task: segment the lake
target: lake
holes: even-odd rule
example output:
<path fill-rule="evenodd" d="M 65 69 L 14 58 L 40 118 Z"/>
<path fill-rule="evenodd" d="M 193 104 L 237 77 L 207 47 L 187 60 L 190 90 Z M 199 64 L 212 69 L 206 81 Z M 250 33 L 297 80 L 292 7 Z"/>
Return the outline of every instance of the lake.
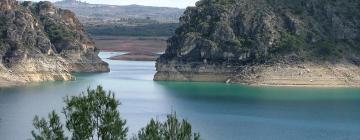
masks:
<path fill-rule="evenodd" d="M 18 140 L 31 138 L 32 120 L 35 115 L 46 116 L 52 109 L 60 113 L 63 106 L 63 97 L 77 95 L 88 87 L 94 87 L 100 84 L 106 89 L 114 91 L 122 104 L 119 109 L 122 117 L 126 119 L 130 132 L 130 136 L 146 125 L 151 118 L 163 120 L 167 114 L 175 110 L 180 117 L 185 118 L 191 122 L 195 131 L 200 132 L 203 139 L 208 140 L 290 140 L 324 140 L 360 140 L 360 89 L 343 88 L 286 88 L 252 87 L 238 85 L 234 84 L 208 83 L 164 82 L 157 82 L 151 81 L 155 72 L 155 62 L 142 62 L 116 61 L 104 59 L 110 64 L 111 72 L 98 74 L 76 74 L 78 80 L 65 82 L 48 82 L 30 85 L 26 87 L 5 89 L 0 90 L 0 140 Z M 115 54 L 102 52 L 99 56 L 106 58 Z"/>

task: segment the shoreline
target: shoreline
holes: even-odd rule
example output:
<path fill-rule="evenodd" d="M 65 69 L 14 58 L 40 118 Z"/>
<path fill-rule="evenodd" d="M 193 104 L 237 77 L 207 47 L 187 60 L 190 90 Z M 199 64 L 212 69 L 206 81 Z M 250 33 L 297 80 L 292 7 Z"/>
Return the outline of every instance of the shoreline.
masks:
<path fill-rule="evenodd" d="M 359 89 L 360 87 L 360 85 L 335 85 L 317 84 L 319 85 L 313 84 L 251 84 L 243 82 L 237 82 L 227 83 L 223 81 L 192 81 L 174 80 L 152 80 L 155 82 L 181 82 L 206 83 L 210 83 L 227 84 L 232 85 L 247 86 L 251 87 L 268 88 L 350 88 Z M 16 81 L 12 82 L 7 80 L 1 79 L 0 80 L 0 90 L 10 88 L 25 87 L 31 84 L 45 82 L 47 81 L 22 82 L 18 82 Z M 54 80 L 53 82 L 60 81 L 58 80 Z M 72 80 L 68 80 L 66 81 L 70 81 Z"/>
<path fill-rule="evenodd" d="M 360 89 L 360 85 L 324 85 L 304 84 L 286 84 L 282 85 L 278 84 L 252 84 L 237 82 L 239 83 L 230 83 L 215 81 L 189 81 L 171 80 L 153 80 L 156 82 L 180 82 L 199 83 L 213 83 L 224 84 L 235 85 L 252 87 L 267 88 L 349 88 Z"/>
<path fill-rule="evenodd" d="M 299 88 L 303 89 L 308 88 L 314 89 L 312 88 L 322 89 L 326 88 L 327 89 L 331 88 L 336 89 L 342 88 L 347 89 L 360 89 L 360 85 L 358 86 L 344 86 L 338 85 L 340 86 L 315 85 L 279 85 L 273 84 L 275 85 L 265 84 L 261 84 L 257 85 L 245 83 L 227 83 L 223 82 L 205 81 L 174 81 L 158 80 L 154 80 L 154 82 L 165 82 L 182 83 L 206 83 L 221 84 L 232 85 L 249 87 L 262 88 Z"/>
<path fill-rule="evenodd" d="M 157 36 L 151 37 L 142 37 L 120 36 L 94 36 L 94 40 L 96 45 L 101 51 L 106 52 L 123 52 L 126 54 L 123 54 L 111 57 L 109 59 L 113 60 L 117 60 L 140 61 L 154 61 L 159 57 L 161 52 L 165 52 L 165 50 L 167 45 L 166 41 L 168 37 L 161 37 Z"/>
<path fill-rule="evenodd" d="M 113 56 L 107 59 L 113 60 L 117 60 L 134 61 L 156 61 L 160 56 L 160 54 L 152 52 L 129 52 L 127 53 Z"/>
<path fill-rule="evenodd" d="M 51 72 L 46 72 L 48 73 L 29 73 L 20 75 L 12 76 L 7 75 L 9 76 L 0 77 L 0 89 L 6 88 L 21 87 L 27 86 L 35 83 L 39 83 L 49 81 L 69 81 L 76 80 L 76 77 L 74 76 L 70 73 L 65 73 L 51 74 Z M 10 79 L 11 77 L 12 79 L 12 80 Z"/>
<path fill-rule="evenodd" d="M 18 87 L 22 87 L 28 85 L 26 83 L 12 82 L 5 80 L 0 79 L 0 91 L 2 89 L 11 88 Z"/>
<path fill-rule="evenodd" d="M 267 66 L 261 65 L 244 67 L 240 69 L 211 65 L 199 65 L 195 66 L 192 64 L 161 64 L 157 63 L 157 72 L 154 77 L 154 81 L 166 81 L 211 82 L 238 84 L 259 87 L 319 87 L 332 88 L 330 87 L 339 88 L 360 88 L 360 68 L 352 64 L 329 64 L 319 65 L 308 63 L 296 65 L 280 65 Z"/>

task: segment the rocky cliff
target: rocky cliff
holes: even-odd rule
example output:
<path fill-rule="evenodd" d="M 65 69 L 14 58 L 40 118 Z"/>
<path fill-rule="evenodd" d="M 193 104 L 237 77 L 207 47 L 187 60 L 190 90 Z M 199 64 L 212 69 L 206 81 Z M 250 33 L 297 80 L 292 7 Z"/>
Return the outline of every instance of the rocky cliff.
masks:
<path fill-rule="evenodd" d="M 166 53 L 157 60 L 157 73 L 154 80 L 199 81 L 209 81 L 243 83 L 254 85 L 306 86 L 360 86 L 360 71 L 359 67 L 360 61 L 360 1 L 350 0 L 245 0 L 202 0 L 196 3 L 196 7 L 189 7 L 180 19 L 181 25 L 176 31 L 176 35 L 169 39 Z"/>
<path fill-rule="evenodd" d="M 41 2 L 37 3 L 27 2 L 18 2 L 14 0 L 0 0 L 0 86 L 25 84 L 26 83 L 36 81 L 59 80 L 70 80 L 75 78 L 69 73 L 74 72 L 104 72 L 109 71 L 108 64 L 102 61 L 98 56 L 99 50 L 95 48 L 92 40 L 83 30 L 82 26 L 71 11 L 59 9 L 55 7 L 49 2 Z"/>

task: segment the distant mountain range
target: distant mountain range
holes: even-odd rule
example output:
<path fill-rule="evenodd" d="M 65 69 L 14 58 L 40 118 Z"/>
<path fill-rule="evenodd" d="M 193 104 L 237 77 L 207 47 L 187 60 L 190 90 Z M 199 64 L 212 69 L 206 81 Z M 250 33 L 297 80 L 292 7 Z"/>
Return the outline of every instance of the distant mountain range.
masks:
<path fill-rule="evenodd" d="M 75 13 L 82 23 L 87 24 L 117 23 L 120 24 L 130 24 L 134 23 L 155 21 L 161 23 L 177 23 L 179 18 L 183 13 L 185 9 L 174 8 L 162 7 L 156 7 L 136 5 L 121 6 L 113 5 L 95 4 L 91 4 L 74 0 L 62 0 L 64 1 L 55 2 L 55 5 L 60 8 L 65 9 L 71 10 Z"/>

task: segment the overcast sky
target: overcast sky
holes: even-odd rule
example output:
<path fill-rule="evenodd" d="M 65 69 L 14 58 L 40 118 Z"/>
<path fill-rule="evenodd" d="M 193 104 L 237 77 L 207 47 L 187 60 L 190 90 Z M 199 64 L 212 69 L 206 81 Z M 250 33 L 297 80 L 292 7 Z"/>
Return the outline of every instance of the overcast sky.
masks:
<path fill-rule="evenodd" d="M 196 1 L 199 1 L 197 0 L 82 0 L 80 1 L 85 1 L 89 3 L 98 4 L 103 4 L 122 5 L 129 5 L 134 4 L 152 6 L 169 7 L 173 7 L 184 8 L 188 6 L 194 6 Z M 51 2 L 60 1 L 58 0 L 46 0 L 49 1 L 53 1 Z M 35 1 L 45 1 L 43 0 L 32 0 Z"/>

